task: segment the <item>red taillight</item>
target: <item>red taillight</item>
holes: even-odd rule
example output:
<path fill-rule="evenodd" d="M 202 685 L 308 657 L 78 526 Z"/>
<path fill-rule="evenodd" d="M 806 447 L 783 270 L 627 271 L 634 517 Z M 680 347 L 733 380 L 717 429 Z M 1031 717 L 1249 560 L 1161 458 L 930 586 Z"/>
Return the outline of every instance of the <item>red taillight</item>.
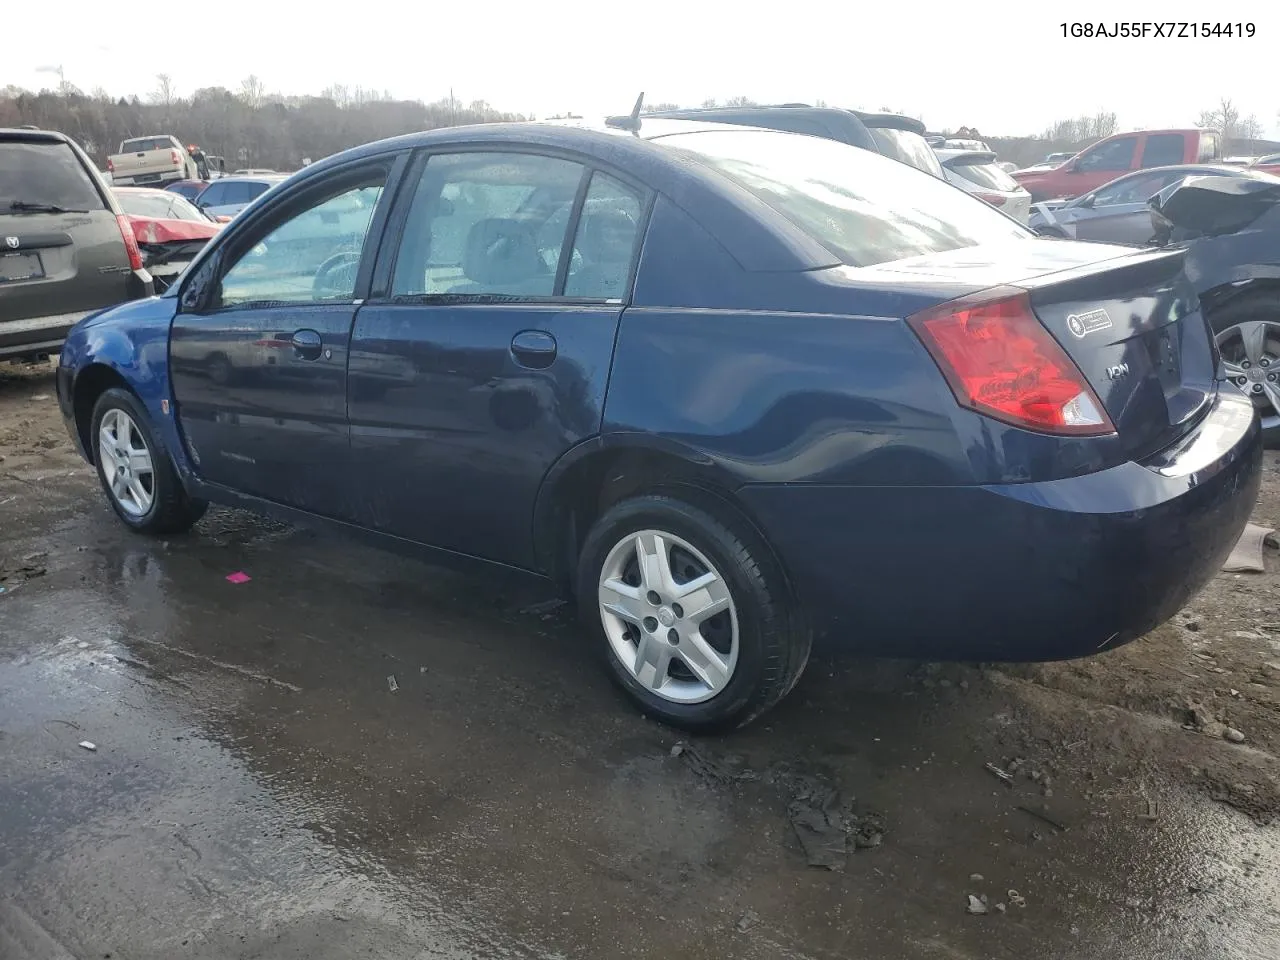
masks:
<path fill-rule="evenodd" d="M 181 158 L 179 153 L 177 149 L 171 149 L 171 162 L 176 165 L 181 163 Z"/>
<path fill-rule="evenodd" d="M 123 215 L 118 215 L 116 219 L 123 238 L 129 259 L 130 268 L 135 271 L 143 269 L 142 257 L 129 219 Z"/>
<path fill-rule="evenodd" d="M 908 322 L 934 358 L 961 405 L 1001 421 L 1040 432 L 1075 435 L 1101 435 L 1114 432 L 1114 427 L 1097 397 L 1069 357 L 1035 317 L 1027 292 L 1004 287 L 929 308 L 909 318 Z"/>
<path fill-rule="evenodd" d="M 1006 198 L 1001 195 L 983 192 L 976 192 L 975 195 L 984 201 L 993 206 L 999 207 L 1005 205 Z"/>
<path fill-rule="evenodd" d="M 107 164 L 107 170 L 110 174 L 114 172 L 114 166 L 112 160 L 108 157 Z"/>

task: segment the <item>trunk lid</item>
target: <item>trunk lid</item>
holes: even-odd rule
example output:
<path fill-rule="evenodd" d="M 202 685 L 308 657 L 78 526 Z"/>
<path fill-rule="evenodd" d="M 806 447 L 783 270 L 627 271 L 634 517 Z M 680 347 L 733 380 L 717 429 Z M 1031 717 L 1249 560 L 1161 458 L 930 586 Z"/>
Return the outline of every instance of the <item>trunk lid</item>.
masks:
<path fill-rule="evenodd" d="M 1115 425 L 1125 455 L 1136 459 L 1171 444 L 1192 428 L 1216 391 L 1217 352 L 1192 287 L 1183 272 L 1185 250 L 1152 250 L 1103 244 L 1033 238 L 1005 244 L 972 247 L 850 270 L 845 276 L 862 284 L 898 288 L 908 282 L 922 297 L 912 299 L 912 310 L 925 309 L 924 295 L 935 304 L 1000 287 L 1016 287 L 1028 291 L 1034 314 L 1077 366 Z"/>
<path fill-rule="evenodd" d="M 1016 283 L 1029 291 L 1034 312 L 1082 372 L 1114 423 L 1123 448 L 1130 457 L 1140 458 L 1173 443 L 1193 427 L 1215 394 L 1217 362 L 1216 349 L 1193 289 L 1183 272 L 1185 250 L 1141 252 Z"/>

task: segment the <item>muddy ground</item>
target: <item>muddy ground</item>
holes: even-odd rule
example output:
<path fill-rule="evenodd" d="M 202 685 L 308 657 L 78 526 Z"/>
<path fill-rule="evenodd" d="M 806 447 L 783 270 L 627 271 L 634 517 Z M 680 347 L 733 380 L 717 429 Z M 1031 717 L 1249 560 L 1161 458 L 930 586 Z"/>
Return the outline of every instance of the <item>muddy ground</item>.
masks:
<path fill-rule="evenodd" d="M 467 577 L 237 512 L 212 511 L 192 535 L 159 542 L 128 535 L 105 508 L 92 471 L 75 457 L 57 413 L 50 369 L 0 367 L 0 903 L 0 958 L 15 958 L 539 957 L 954 958 L 1275 958 L 1280 943 L 1280 556 L 1268 549 L 1266 574 L 1221 574 L 1181 615 L 1143 640 L 1090 660 L 1037 666 L 927 665 L 818 656 L 788 701 L 758 724 L 730 737 L 691 741 L 638 715 L 612 691 L 565 611 L 527 587 Z M 1255 521 L 1280 528 L 1280 452 L 1270 451 Z M 808 859 L 793 819 L 839 837 Z"/>

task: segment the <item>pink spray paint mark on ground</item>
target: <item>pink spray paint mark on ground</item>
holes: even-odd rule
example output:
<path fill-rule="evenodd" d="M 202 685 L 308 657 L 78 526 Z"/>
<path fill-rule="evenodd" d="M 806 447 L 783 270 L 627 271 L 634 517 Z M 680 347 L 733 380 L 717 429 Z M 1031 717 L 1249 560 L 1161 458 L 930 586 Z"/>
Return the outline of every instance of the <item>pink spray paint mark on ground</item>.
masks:
<path fill-rule="evenodd" d="M 250 581 L 251 577 L 240 570 L 226 576 L 226 580 L 233 584 L 242 584 Z"/>

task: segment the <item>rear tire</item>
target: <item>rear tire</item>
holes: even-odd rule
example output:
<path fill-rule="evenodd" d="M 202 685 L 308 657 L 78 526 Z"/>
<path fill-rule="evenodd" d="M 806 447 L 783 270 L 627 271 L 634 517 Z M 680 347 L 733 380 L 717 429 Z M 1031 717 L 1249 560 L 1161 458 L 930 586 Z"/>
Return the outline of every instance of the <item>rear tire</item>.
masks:
<path fill-rule="evenodd" d="M 578 569 L 577 592 L 581 618 L 604 658 L 612 680 L 649 715 L 674 726 L 701 732 L 741 727 L 773 706 L 794 686 L 808 660 L 812 641 L 775 559 L 757 534 L 728 510 L 692 504 L 677 492 L 637 496 L 614 505 L 595 522 L 584 543 Z M 642 572 L 637 549 L 647 558 Z"/>
<path fill-rule="evenodd" d="M 1208 319 L 1223 358 L 1223 370 L 1228 379 L 1226 385 L 1233 385 L 1250 397 L 1267 426 L 1266 437 L 1271 443 L 1280 440 L 1280 295 L 1263 292 L 1239 297 L 1210 312 Z"/>
<path fill-rule="evenodd" d="M 162 444 L 158 443 L 145 410 L 133 394 L 119 386 L 105 390 L 94 406 L 90 439 L 99 478 L 109 503 L 121 521 L 134 532 L 155 535 L 168 535 L 185 532 L 201 518 L 207 509 L 207 503 L 189 498 Z"/>

